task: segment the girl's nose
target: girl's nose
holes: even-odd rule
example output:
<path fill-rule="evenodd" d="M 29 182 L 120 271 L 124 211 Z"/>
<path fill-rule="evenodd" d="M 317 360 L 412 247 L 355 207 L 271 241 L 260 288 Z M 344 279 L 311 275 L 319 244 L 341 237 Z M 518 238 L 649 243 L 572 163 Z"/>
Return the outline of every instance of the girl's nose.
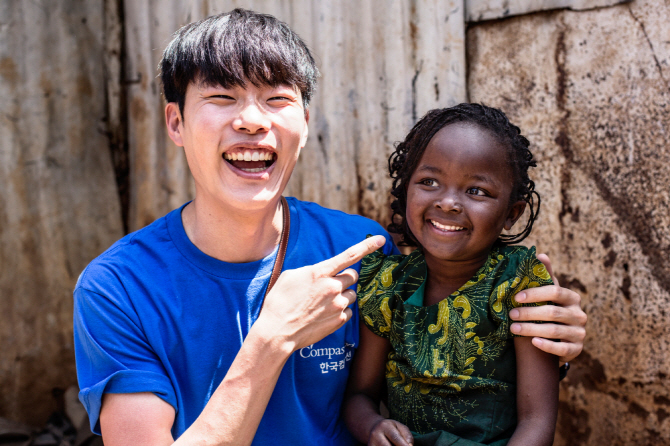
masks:
<path fill-rule="evenodd" d="M 444 194 L 440 199 L 436 201 L 435 206 L 445 212 L 454 212 L 459 213 L 463 211 L 463 207 L 459 199 L 455 195 L 451 194 Z"/>

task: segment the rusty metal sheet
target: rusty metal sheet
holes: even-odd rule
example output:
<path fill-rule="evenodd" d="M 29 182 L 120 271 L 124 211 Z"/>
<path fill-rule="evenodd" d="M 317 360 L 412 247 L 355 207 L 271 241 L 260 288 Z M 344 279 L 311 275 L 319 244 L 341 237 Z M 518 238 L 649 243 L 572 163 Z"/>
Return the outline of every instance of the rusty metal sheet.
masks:
<path fill-rule="evenodd" d="M 618 7 L 582 12 L 564 11 L 549 15 L 539 14 L 471 26 L 468 32 L 469 90 L 472 100 L 485 101 L 503 108 L 528 136 L 540 164 L 532 176 L 542 197 L 542 209 L 530 242 L 550 254 L 561 283 L 580 293 L 589 319 L 583 354 L 577 358 L 562 386 L 556 445 L 670 444 L 668 416 L 670 355 L 670 265 L 666 260 L 670 251 L 670 81 L 670 30 L 670 5 L 662 0 L 645 0 Z"/>
<path fill-rule="evenodd" d="M 0 184 L 0 305 L 3 313 L 0 325 L 0 416 L 41 425 L 53 409 L 52 387 L 66 388 L 76 382 L 72 334 L 72 293 L 77 277 L 87 263 L 122 235 L 120 210 L 106 132 L 107 114 L 105 73 L 105 1 L 75 1 L 0 2 Z"/>
<path fill-rule="evenodd" d="M 471 22 L 504 18 L 512 16 L 556 9 L 561 9 L 584 10 L 605 7 L 630 2 L 633 0 L 465 0 L 466 14 L 466 21 Z"/>

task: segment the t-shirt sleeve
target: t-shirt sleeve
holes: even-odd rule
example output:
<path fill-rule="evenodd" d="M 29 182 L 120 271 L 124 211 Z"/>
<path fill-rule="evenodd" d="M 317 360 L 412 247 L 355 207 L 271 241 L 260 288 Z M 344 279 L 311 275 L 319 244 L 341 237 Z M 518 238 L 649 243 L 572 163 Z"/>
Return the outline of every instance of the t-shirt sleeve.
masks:
<path fill-rule="evenodd" d="M 520 306 L 539 306 L 547 304 L 546 302 L 521 304 L 515 300 L 515 295 L 525 289 L 554 284 L 545 266 L 537 259 L 535 247 L 528 248 L 520 247 L 514 247 L 518 249 L 513 252 L 508 268 L 513 268 L 514 270 L 507 280 L 498 285 L 492 294 L 490 300 L 490 311 L 499 323 L 499 330 L 506 338 L 517 337 L 508 330 L 512 322 L 509 316 L 509 311 Z"/>
<path fill-rule="evenodd" d="M 75 354 L 80 391 L 79 397 L 88 412 L 92 431 L 100 435 L 99 417 L 104 393 L 129 393 L 152 392 L 173 406 L 177 411 L 177 404 L 173 387 L 161 362 L 147 340 L 139 319 L 128 297 L 119 292 L 120 284 L 110 284 L 108 295 L 104 295 L 99 290 L 93 291 L 78 284 L 74 292 L 74 332 Z"/>
<path fill-rule="evenodd" d="M 389 307 L 389 299 L 392 295 L 392 271 L 398 264 L 387 258 L 379 249 L 363 258 L 358 285 L 358 301 L 360 316 L 364 324 L 374 333 L 385 338 L 389 337 L 391 325 L 391 311 Z"/>

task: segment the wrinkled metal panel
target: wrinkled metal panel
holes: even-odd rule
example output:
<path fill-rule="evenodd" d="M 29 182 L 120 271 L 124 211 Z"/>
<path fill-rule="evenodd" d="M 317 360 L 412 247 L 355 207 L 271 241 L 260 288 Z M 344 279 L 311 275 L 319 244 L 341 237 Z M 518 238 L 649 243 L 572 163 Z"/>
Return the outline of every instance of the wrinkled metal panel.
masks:
<path fill-rule="evenodd" d="M 474 22 L 486 20 L 498 19 L 541 11 L 546 11 L 554 9 L 561 9 L 584 10 L 605 7 L 630 2 L 633 0 L 465 0 L 466 18 L 467 22 Z"/>
<path fill-rule="evenodd" d="M 544 206 L 530 242 L 551 253 L 562 283 L 581 293 L 589 319 L 585 348 L 562 385 L 557 445 L 670 445 L 670 380 L 670 265 L 667 260 L 670 249 L 670 50 L 670 5 L 662 0 L 637 1 L 626 5 L 584 12 L 565 11 L 521 17 L 470 27 L 467 40 L 469 65 L 468 88 L 471 99 L 501 106 L 529 137 L 540 163 L 534 175 Z"/>
<path fill-rule="evenodd" d="M 105 35 L 105 1 L 84 0 L 80 1 L 0 2 L 0 177 L 0 305 L 3 313 L 0 328 L 0 416 L 40 424 L 54 408 L 51 393 L 53 387 L 64 388 L 76 382 L 72 340 L 72 290 L 80 272 L 90 260 L 122 235 L 120 212 L 106 134 L 107 124 L 106 86 L 104 71 L 106 52 Z"/>
<path fill-rule="evenodd" d="M 272 14 L 285 21 L 303 37 L 313 51 L 322 73 L 317 93 L 310 108 L 310 137 L 285 193 L 349 212 L 358 212 L 384 222 L 388 217 L 388 197 L 389 183 L 386 163 L 394 142 L 402 138 L 417 118 L 432 108 L 451 105 L 465 100 L 464 15 L 462 0 L 319 1 L 315 0 L 249 1 L 203 1 L 154 0 L 146 2 L 126 2 L 126 33 L 128 57 L 127 80 L 130 84 L 128 95 L 132 190 L 130 209 L 130 229 L 137 229 L 187 200 L 194 193 L 183 154 L 166 136 L 159 82 L 156 78 L 156 66 L 173 30 L 191 21 L 238 7 L 243 7 Z"/>

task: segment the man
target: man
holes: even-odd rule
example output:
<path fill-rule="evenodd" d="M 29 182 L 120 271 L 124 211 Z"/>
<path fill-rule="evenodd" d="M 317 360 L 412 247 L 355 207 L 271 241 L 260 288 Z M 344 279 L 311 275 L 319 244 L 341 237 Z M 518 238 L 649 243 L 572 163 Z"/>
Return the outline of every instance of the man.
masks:
<path fill-rule="evenodd" d="M 381 247 L 387 254 L 396 250 L 386 232 L 376 222 L 289 198 L 286 210 L 279 200 L 307 138 L 308 106 L 319 73 L 305 44 L 283 23 L 270 16 L 237 10 L 182 27 L 165 51 L 160 67 L 167 104 L 165 112 L 169 136 L 184 149 L 196 187 L 195 199 L 143 229 L 123 238 L 90 264 L 82 274 L 75 290 L 75 345 L 82 400 L 89 413 L 93 430 L 103 435 L 106 446 L 192 444 L 352 445 L 352 439 L 338 416 L 351 360 L 358 341 L 358 313 L 353 290 L 361 257 Z M 557 286 L 525 292 L 527 301 L 553 300 L 558 306 L 517 309 L 517 320 L 547 320 L 555 324 L 518 324 L 519 334 L 537 336 L 536 346 L 570 360 L 581 351 L 585 320 L 576 294 Z M 264 297 L 285 225 L 281 215 L 290 210 L 290 229 L 282 273 L 274 288 Z"/>

